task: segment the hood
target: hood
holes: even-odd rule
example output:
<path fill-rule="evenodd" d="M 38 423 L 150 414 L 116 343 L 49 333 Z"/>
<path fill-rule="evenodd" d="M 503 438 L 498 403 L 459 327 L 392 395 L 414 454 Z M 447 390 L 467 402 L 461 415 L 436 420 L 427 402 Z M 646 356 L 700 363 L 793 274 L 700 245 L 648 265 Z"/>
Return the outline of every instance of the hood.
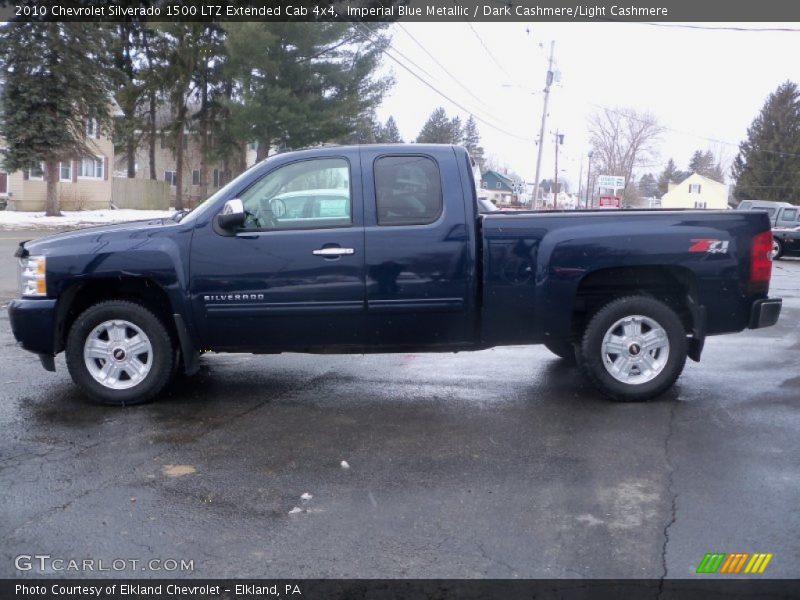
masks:
<path fill-rule="evenodd" d="M 94 226 L 58 233 L 20 243 L 18 254 L 36 254 L 44 252 L 50 248 L 78 243 L 108 241 L 109 238 L 133 238 L 145 236 L 150 232 L 177 225 L 172 219 L 163 218 L 138 221 L 133 221 L 115 224 Z"/>

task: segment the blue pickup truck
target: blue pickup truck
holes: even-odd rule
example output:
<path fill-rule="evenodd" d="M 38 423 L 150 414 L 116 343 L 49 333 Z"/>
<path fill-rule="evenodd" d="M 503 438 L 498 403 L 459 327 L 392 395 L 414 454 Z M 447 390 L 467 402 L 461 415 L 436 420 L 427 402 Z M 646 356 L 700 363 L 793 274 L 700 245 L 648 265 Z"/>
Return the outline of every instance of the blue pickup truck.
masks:
<path fill-rule="evenodd" d="M 172 218 L 79 230 L 22 243 L 18 249 L 21 297 L 8 306 L 13 333 L 23 348 L 38 354 L 45 369 L 55 370 L 54 355 L 65 350 L 69 374 L 88 396 L 102 403 L 127 406 L 157 397 L 176 373 L 194 374 L 202 352 L 308 353 L 447 352 L 483 349 L 501 345 L 543 344 L 561 358 L 576 361 L 591 381 L 612 400 L 641 401 L 661 394 L 677 380 L 687 357 L 699 360 L 706 336 L 774 325 L 781 311 L 781 300 L 769 298 L 772 238 L 768 216 L 757 212 L 715 211 L 479 212 L 469 154 L 461 147 L 417 144 L 319 148 L 277 155 L 249 169 L 188 214 L 178 213 Z"/>

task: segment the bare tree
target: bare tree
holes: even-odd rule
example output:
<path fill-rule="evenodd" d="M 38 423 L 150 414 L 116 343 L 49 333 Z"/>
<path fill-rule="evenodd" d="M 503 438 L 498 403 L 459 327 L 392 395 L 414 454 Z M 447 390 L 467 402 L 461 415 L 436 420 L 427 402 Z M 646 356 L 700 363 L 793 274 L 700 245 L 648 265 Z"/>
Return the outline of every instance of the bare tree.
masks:
<path fill-rule="evenodd" d="M 624 176 L 626 181 L 626 188 L 623 193 L 625 201 L 636 194 L 632 179 L 634 169 L 652 164 L 658 156 L 658 144 L 664 129 L 658 122 L 655 116 L 649 113 L 642 113 L 630 108 L 601 108 L 589 117 L 588 127 L 593 153 L 593 173 Z"/>

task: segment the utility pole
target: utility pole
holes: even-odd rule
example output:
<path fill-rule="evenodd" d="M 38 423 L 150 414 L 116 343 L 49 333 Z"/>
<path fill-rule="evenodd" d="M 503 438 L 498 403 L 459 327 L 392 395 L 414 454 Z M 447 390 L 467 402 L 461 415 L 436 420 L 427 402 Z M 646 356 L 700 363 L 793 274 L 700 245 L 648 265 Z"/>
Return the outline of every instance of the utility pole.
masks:
<path fill-rule="evenodd" d="M 543 151 L 546 121 L 550 90 L 554 76 L 553 70 L 555 41 L 551 41 L 549 63 L 546 78 L 546 85 L 544 91 L 543 111 L 542 115 L 539 139 L 539 144 L 535 175 L 534 190 L 534 204 L 537 204 L 541 169 L 541 164 Z"/>
<path fill-rule="evenodd" d="M 558 158 L 559 138 L 558 129 L 555 135 L 555 163 L 554 186 L 554 193 L 553 197 L 554 203 L 553 208 L 556 209 L 557 207 L 558 185 Z"/>
<path fill-rule="evenodd" d="M 588 153 L 588 166 L 587 181 L 586 204 L 587 211 L 590 207 L 591 196 L 593 191 L 591 185 L 591 165 L 593 154 L 593 150 L 590 149 Z"/>
<path fill-rule="evenodd" d="M 558 157 L 559 145 L 563 144 L 564 135 L 560 134 L 558 130 L 556 130 L 555 139 L 555 164 L 554 187 L 554 209 L 558 208 L 557 207 L 557 198 L 559 190 L 558 185 L 558 175 L 559 171 L 558 166 Z"/>

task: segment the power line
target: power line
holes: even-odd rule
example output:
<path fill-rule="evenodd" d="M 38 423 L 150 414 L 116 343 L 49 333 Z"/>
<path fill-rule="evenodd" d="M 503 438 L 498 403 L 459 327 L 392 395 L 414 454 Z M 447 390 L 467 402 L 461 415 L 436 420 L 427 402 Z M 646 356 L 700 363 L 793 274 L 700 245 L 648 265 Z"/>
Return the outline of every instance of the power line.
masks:
<path fill-rule="evenodd" d="M 484 49 L 486 53 L 489 57 L 508 78 L 512 82 L 518 85 L 520 85 L 516 80 L 505 68 L 498 60 L 494 55 L 489 48 L 485 43 L 474 27 L 471 22 L 467 21 L 467 24 Z"/>
<path fill-rule="evenodd" d="M 395 24 L 401 28 L 404 33 L 419 47 L 454 81 L 466 92 L 483 106 L 489 109 L 493 108 L 475 94 L 457 78 L 419 41 L 399 22 Z"/>
<path fill-rule="evenodd" d="M 757 27 L 749 28 L 745 27 L 729 26 L 716 27 L 690 24 L 649 22 L 643 22 L 623 21 L 609 20 L 610 22 L 642 25 L 655 27 L 691 29 L 695 30 L 714 31 L 740 32 L 759 33 L 767 32 L 772 33 L 800 33 L 800 29 L 796 28 L 780 27 Z"/>
<path fill-rule="evenodd" d="M 386 44 L 398 55 L 404 60 L 424 73 L 431 79 L 436 79 L 428 71 L 409 58 L 389 42 Z M 361 27 L 374 34 L 378 34 L 376 31 L 362 22 Z M 474 116 L 475 112 L 484 112 L 480 110 L 477 111 L 462 107 L 466 112 Z M 455 76 L 451 75 L 451 77 L 455 79 Z M 490 113 L 484 113 L 484 115 L 488 115 Z M 486 117 L 483 121 L 487 121 Z M 502 121 L 498 121 L 496 122 L 502 123 Z"/>
<path fill-rule="evenodd" d="M 524 137 L 502 128 L 488 121 L 479 115 L 470 110 L 440 90 L 430 82 L 426 80 L 394 56 L 387 50 L 383 48 L 382 52 L 393 61 L 429 88 L 461 110 L 473 116 L 476 120 L 493 129 L 513 138 L 527 142 L 533 142 L 533 139 Z M 362 32 L 362 36 L 367 40 L 374 43 L 374 41 L 369 35 Z M 408 60 L 403 54 L 392 48 L 399 55 Z M 359 24 L 369 30 L 363 23 Z"/>

